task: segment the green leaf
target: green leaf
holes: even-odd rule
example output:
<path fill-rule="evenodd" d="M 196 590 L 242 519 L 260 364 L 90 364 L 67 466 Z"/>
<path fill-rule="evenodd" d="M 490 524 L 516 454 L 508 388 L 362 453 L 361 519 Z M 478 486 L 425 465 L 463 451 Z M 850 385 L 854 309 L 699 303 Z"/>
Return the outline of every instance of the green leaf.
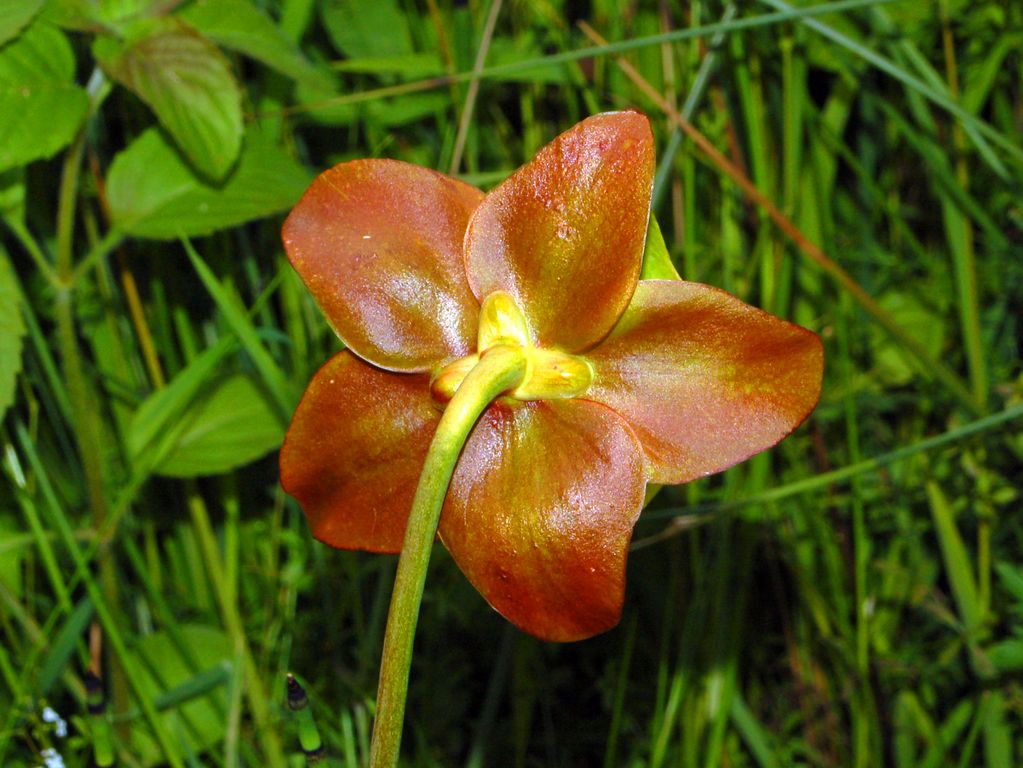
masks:
<path fill-rule="evenodd" d="M 915 768 L 919 763 L 918 744 L 929 744 L 937 739 L 937 729 L 931 716 L 921 703 L 918 697 L 910 690 L 903 690 L 895 695 L 892 720 L 894 728 L 893 749 L 895 757 L 895 765 L 899 768 Z"/>
<path fill-rule="evenodd" d="M 24 561 L 33 548 L 32 534 L 25 532 L 22 523 L 6 510 L 2 510 L 0 514 L 0 584 L 13 595 L 20 599 L 23 593 L 23 575 Z"/>
<path fill-rule="evenodd" d="M 366 120 L 384 126 L 396 126 L 410 124 L 426 118 L 435 116 L 443 113 L 450 101 L 444 94 L 437 92 L 432 93 L 423 93 L 407 94 L 399 98 L 377 101 L 365 105 Z"/>
<path fill-rule="evenodd" d="M 974 713 L 974 703 L 968 699 L 959 701 L 951 710 L 947 717 L 937 729 L 924 756 L 915 764 L 920 768 L 937 768 L 950 765 L 951 761 L 949 753 L 955 745 L 961 744 L 964 738 L 964 732 L 969 724 Z"/>
<path fill-rule="evenodd" d="M 247 376 L 236 375 L 223 381 L 206 396 L 195 401 L 183 418 L 185 428 L 178 438 L 177 443 L 157 468 L 157 474 L 180 477 L 188 477 L 221 473 L 249 463 L 280 446 L 285 432 L 276 411 L 264 392 Z"/>
<path fill-rule="evenodd" d="M 649 280 L 655 279 L 682 280 L 674 266 L 661 230 L 655 216 L 651 213 L 649 219 L 640 279 Z M 647 488 L 644 507 L 648 505 L 660 491 L 663 486 L 651 484 Z"/>
<path fill-rule="evenodd" d="M 487 68 L 498 69 L 503 66 L 516 64 L 528 60 L 538 60 L 544 57 L 543 42 L 533 34 L 528 32 L 512 37 L 494 39 L 487 60 Z M 519 69 L 507 72 L 498 71 L 488 75 L 488 79 L 497 82 L 509 82 L 556 85 L 565 85 L 571 68 L 579 65 L 566 63 L 554 63 L 532 66 L 527 69 Z"/>
<path fill-rule="evenodd" d="M 1015 729 L 1007 720 L 1007 714 L 1012 713 L 1001 691 L 987 691 L 982 699 L 983 715 L 985 765 L 989 768 L 999 768 L 1013 764 L 1013 744 Z M 1014 714 L 1008 714 L 1012 721 L 1016 720 Z"/>
<path fill-rule="evenodd" d="M 152 9 L 156 9 L 161 5 L 167 5 L 161 0 L 98 0 L 95 17 L 103 21 L 113 23 L 144 15 Z"/>
<path fill-rule="evenodd" d="M 135 463 L 157 464 L 176 438 L 173 430 L 182 422 L 184 414 L 197 395 L 210 380 L 219 365 L 237 345 L 232 337 L 223 337 L 215 344 L 198 355 L 163 388 L 153 393 L 138 407 L 131 420 L 128 430 L 128 450 Z"/>
<path fill-rule="evenodd" d="M 234 375 L 194 400 L 182 416 L 175 443 L 155 468 L 157 474 L 176 477 L 191 477 L 223 473 L 252 462 L 280 445 L 285 435 L 276 411 L 263 391 L 244 375 Z"/>
<path fill-rule="evenodd" d="M 960 620 L 968 633 L 974 633 L 981 627 L 984 617 L 978 598 L 971 560 L 956 523 L 953 509 L 947 498 L 938 485 L 933 482 L 928 482 L 926 488 L 947 578 L 950 584 Z"/>
<path fill-rule="evenodd" d="M 250 317 L 233 291 L 227 290 L 187 239 L 183 239 L 182 244 L 200 279 L 231 329 L 252 361 L 262 381 L 276 402 L 282 427 L 288 422 L 297 402 L 291 383 L 264 346 Z"/>
<path fill-rule="evenodd" d="M 296 44 L 285 35 L 264 12 L 247 0 L 197 0 L 182 11 L 179 16 L 202 34 L 219 44 L 262 62 L 268 66 L 296 80 L 305 80 L 328 88 L 332 85 L 330 78 L 316 69 L 303 54 Z"/>
<path fill-rule="evenodd" d="M 998 562 L 993 565 L 998 574 L 1000 584 L 1013 598 L 1017 604 L 1016 606 L 1017 610 L 1023 611 L 1023 566 L 1019 566 L 1013 565 L 1007 562 Z"/>
<path fill-rule="evenodd" d="M 362 57 L 338 62 L 335 67 L 336 71 L 354 73 L 379 75 L 383 74 L 396 75 L 405 80 L 423 79 L 444 74 L 444 66 L 436 51 L 428 53 L 414 53 L 385 57 Z"/>
<path fill-rule="evenodd" d="M 405 15 L 395 0 L 374 0 L 370 3 L 357 0 L 325 0 L 322 9 L 322 18 L 333 45 L 340 52 L 351 58 L 403 56 L 414 52 Z"/>
<path fill-rule="evenodd" d="M 732 701 L 730 712 L 730 717 L 740 735 L 762 768 L 776 768 L 779 764 L 775 757 L 770 740 L 770 729 L 759 722 L 753 713 L 744 702 L 741 696 L 735 695 Z"/>
<path fill-rule="evenodd" d="M 1023 49 L 1023 33 L 1001 36 L 986 54 L 981 65 L 967 70 L 961 98 L 964 108 L 974 114 L 979 113 L 992 91 L 998 76 L 1004 72 L 1007 65 L 1005 59 Z"/>
<path fill-rule="evenodd" d="M 51 640 L 48 651 L 40 666 L 37 682 L 39 691 L 44 695 L 48 694 L 59 676 L 67 667 L 70 658 L 93 616 L 94 608 L 89 596 L 84 596 L 67 618 L 60 630 Z"/>
<path fill-rule="evenodd" d="M 155 632 L 144 637 L 133 653 L 138 667 L 143 670 L 141 684 L 146 693 L 160 705 L 160 717 L 167 731 L 176 734 L 192 753 L 200 753 L 212 747 L 223 738 L 226 727 L 227 698 L 224 683 L 230 680 L 233 664 L 232 646 L 225 633 L 212 627 L 186 624 L 181 626 L 178 633 L 195 665 L 190 664 L 167 632 Z M 162 764 L 162 753 L 145 728 L 130 728 L 133 753 L 147 766 Z M 212 688 L 205 682 L 212 679 L 216 685 Z M 182 690 L 193 694 L 186 697 L 181 695 Z"/>
<path fill-rule="evenodd" d="M 108 27 L 99 17 L 99 9 L 95 0 L 49 0 L 45 5 L 42 16 L 47 22 L 70 30 L 84 32 L 111 31 Z"/>
<path fill-rule="evenodd" d="M 337 103 L 340 95 L 334 86 L 313 85 L 302 81 L 297 84 L 295 96 L 298 104 L 302 106 L 302 114 L 321 124 L 333 126 L 349 125 L 359 118 L 361 105 L 341 102 Z"/>
<path fill-rule="evenodd" d="M 156 239 L 174 239 L 182 235 L 191 236 L 203 235 L 290 208 L 298 200 L 310 181 L 309 172 L 255 130 L 247 132 L 239 164 L 221 184 L 211 184 L 198 176 L 183 160 L 160 131 L 150 128 L 114 159 L 108 175 L 107 194 L 114 226 L 131 235 Z"/>
<path fill-rule="evenodd" d="M 25 213 L 25 178 L 24 169 L 19 167 L 0 173 L 0 218 L 18 221 L 24 221 Z"/>
<path fill-rule="evenodd" d="M 651 213 L 647 234 L 641 274 L 640 278 L 645 280 L 654 279 L 681 280 L 681 278 L 674 266 L 656 218 Z"/>
<path fill-rule="evenodd" d="M 241 91 L 224 56 L 211 42 L 183 22 L 170 18 L 140 20 L 130 24 L 124 41 L 108 37 L 99 37 L 93 45 L 94 56 L 111 77 L 138 95 L 156 114 L 160 122 L 199 171 L 215 180 L 222 180 L 237 160 L 242 139 Z"/>
<path fill-rule="evenodd" d="M 42 7 L 44 0 L 0 0 L 0 46 L 15 37 L 35 16 Z"/>
<path fill-rule="evenodd" d="M 894 321 L 917 339 L 935 360 L 939 357 L 944 346 L 946 336 L 943 318 L 910 293 L 890 291 L 879 297 L 878 302 Z M 912 353 L 905 349 L 881 329 L 875 327 L 873 333 L 874 375 L 880 383 L 886 386 L 905 386 L 915 379 L 918 369 Z"/>
<path fill-rule="evenodd" d="M 21 311 L 20 294 L 6 250 L 0 244 L 0 422 L 14 400 L 15 384 L 22 365 L 22 342 L 25 332 Z"/>
<path fill-rule="evenodd" d="M 50 21 L 68 29 L 87 32 L 113 32 L 123 29 L 126 23 L 143 16 L 163 14 L 162 7 L 167 5 L 167 0 L 50 0 L 44 13 Z"/>
<path fill-rule="evenodd" d="M 73 139 L 86 114 L 89 104 L 87 94 L 74 83 L 75 61 L 71 47 L 63 32 L 40 20 L 31 25 L 17 38 L 0 49 L 0 135 L 0 172 L 42 158 L 50 157 Z"/>
<path fill-rule="evenodd" d="M 1015 637 L 994 644 L 986 649 L 986 655 L 995 668 L 1002 674 L 1015 674 L 1023 671 L 1023 637 Z"/>

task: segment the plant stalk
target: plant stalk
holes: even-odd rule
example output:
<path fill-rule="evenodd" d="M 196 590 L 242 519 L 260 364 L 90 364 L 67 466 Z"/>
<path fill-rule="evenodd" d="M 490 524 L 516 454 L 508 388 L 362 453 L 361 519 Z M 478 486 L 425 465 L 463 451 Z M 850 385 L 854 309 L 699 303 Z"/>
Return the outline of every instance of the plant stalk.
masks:
<path fill-rule="evenodd" d="M 499 345 L 488 350 L 466 377 L 446 407 L 426 457 L 407 526 L 389 611 L 383 649 L 370 761 L 371 768 L 394 768 L 398 762 L 414 637 L 432 547 L 449 484 L 462 449 L 479 416 L 495 398 L 522 383 L 526 370 L 526 356 L 521 348 Z"/>
<path fill-rule="evenodd" d="M 70 397 L 75 437 L 82 462 L 94 530 L 101 531 L 106 520 L 108 508 L 104 483 L 103 453 L 100 420 L 78 345 L 77 325 L 74 312 L 73 255 L 74 223 L 81 164 L 85 145 L 84 127 L 76 137 L 64 159 L 59 191 L 56 227 L 56 272 L 55 313 L 64 374 Z M 119 590 L 114 564 L 107 552 L 104 543 L 99 560 L 99 574 L 104 596 L 111 608 L 116 611 Z M 128 687 L 118 660 L 113 658 L 106 676 L 111 686 L 111 702 L 115 713 L 125 711 L 128 700 Z M 97 642 L 92 647 L 94 671 L 99 674 L 101 649 Z"/>

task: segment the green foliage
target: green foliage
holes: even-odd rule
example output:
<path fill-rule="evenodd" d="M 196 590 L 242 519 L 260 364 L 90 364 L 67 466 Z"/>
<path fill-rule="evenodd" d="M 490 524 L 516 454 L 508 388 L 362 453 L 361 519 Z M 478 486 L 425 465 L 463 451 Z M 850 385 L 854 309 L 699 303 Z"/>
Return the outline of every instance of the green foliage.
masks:
<path fill-rule="evenodd" d="M 93 48 L 96 58 L 110 76 L 131 90 L 152 108 L 160 122 L 199 171 L 214 180 L 221 180 L 234 165 L 241 147 L 242 135 L 241 92 L 226 60 L 210 41 L 182 22 L 169 18 L 136 20 L 127 28 L 124 39 L 103 36 L 98 38 Z"/>
<path fill-rule="evenodd" d="M 183 624 L 175 633 L 159 632 L 146 635 L 134 650 L 134 656 L 145 670 L 144 685 L 157 703 L 164 723 L 191 752 L 201 752 L 211 747 L 223 738 L 226 725 L 223 715 L 226 703 L 225 684 L 232 673 L 234 659 L 228 637 L 217 628 L 194 624 Z M 135 754 L 146 767 L 162 763 L 162 750 L 144 731 L 134 730 L 132 744 Z"/>
<path fill-rule="evenodd" d="M 264 393 L 247 376 L 235 375 L 204 389 L 181 413 L 175 414 L 173 435 L 167 442 L 153 471 L 162 475 L 174 477 L 190 477 L 223 473 L 252 462 L 280 445 L 285 433 L 276 412 Z M 136 451 L 136 456 L 148 446 L 143 443 Z M 128 445 L 136 445 L 130 436 Z"/>
<path fill-rule="evenodd" d="M 898 323 L 920 341 L 935 360 L 940 356 L 947 343 L 947 333 L 942 315 L 930 309 L 912 293 L 904 293 L 894 290 L 879 296 L 879 303 Z M 880 330 L 876 329 L 871 345 L 874 353 L 875 367 L 871 373 L 873 380 L 883 385 L 896 387 L 908 385 L 917 374 L 917 368 L 913 358 L 898 344 Z"/>
<path fill-rule="evenodd" d="M 15 36 L 28 24 L 41 9 L 45 0 L 0 0 L 0 46 Z"/>
<path fill-rule="evenodd" d="M 107 186 L 107 197 L 113 223 L 123 233 L 145 238 L 176 239 L 182 236 L 204 235 L 287 209 L 296 202 L 311 178 L 308 172 L 254 128 L 245 135 L 245 145 L 237 165 L 221 183 L 211 183 L 192 171 L 160 130 L 150 128 L 116 156 L 110 168 Z"/>
<path fill-rule="evenodd" d="M 641 275 L 641 279 L 650 279 L 674 280 L 681 279 L 671 260 L 670 254 L 659 225 L 655 216 L 651 216 L 646 241 Z"/>
<path fill-rule="evenodd" d="M 128 426 L 127 447 L 136 464 L 145 463 L 158 465 L 170 452 L 174 451 L 180 439 L 179 431 L 194 421 L 194 412 L 201 405 L 200 396 L 203 390 L 214 377 L 225 357 L 234 350 L 233 340 L 228 338 L 198 355 L 165 386 L 152 393 L 134 412 Z"/>
<path fill-rule="evenodd" d="M 0 114 L 5 118 L 0 123 L 0 172 L 52 155 L 70 142 L 82 123 L 88 106 L 88 98 L 84 90 L 74 83 L 75 60 L 71 46 L 64 34 L 41 19 L 0 49 Z"/>
<path fill-rule="evenodd" d="M 427 165 L 490 188 L 561 130 L 594 111 L 635 107 L 651 115 L 660 165 L 643 275 L 707 281 L 819 332 L 827 348 L 824 398 L 811 420 L 770 454 L 714 478 L 660 491 L 637 528 L 622 628 L 583 644 L 552 647 L 515 634 L 483 603 L 439 547 L 433 559 L 416 647 L 405 749 L 406 765 L 526 766 L 1004 766 L 1023 764 L 1023 519 L 1017 514 L 1023 470 L 1023 238 L 1022 5 L 1001 0 L 897 2 L 804 0 L 657 2 L 503 3 L 492 36 L 484 34 L 490 3 L 327 0 L 0 0 L 0 766 L 37 766 L 51 747 L 72 767 L 86 765 L 105 722 L 122 765 L 301 765 L 300 728 L 285 712 L 284 681 L 291 670 L 307 684 L 327 754 L 345 768 L 365 765 L 393 559 L 329 550 L 312 539 L 300 509 L 280 491 L 273 453 L 303 385 L 340 344 L 281 254 L 280 223 L 315 173 L 350 157 L 387 157 Z M 615 65 L 622 55 L 825 256 L 815 259 Z M 87 717 L 84 672 L 99 658 L 112 721 Z M 42 716 L 48 704 L 69 722 L 67 738 Z M 612 41 L 595 51 L 578 20 Z"/>
<path fill-rule="evenodd" d="M 399 59 L 413 52 L 407 20 L 397 0 L 382 0 L 368 4 L 350 0 L 326 0 L 322 5 L 322 18 L 324 26 L 336 50 L 350 58 Z"/>
<path fill-rule="evenodd" d="M 246 0 L 198 0 L 183 8 L 178 16 L 209 39 L 224 47 L 244 54 L 296 80 L 317 83 L 329 82 L 329 78 L 312 65 L 297 46 L 263 11 Z"/>
<path fill-rule="evenodd" d="M 14 392 L 17 378 L 22 366 L 22 345 L 25 329 L 22 319 L 21 297 L 7 253 L 0 243 L 0 419 L 14 401 Z"/>
<path fill-rule="evenodd" d="M 25 195 L 24 168 L 16 168 L 0 174 L 0 218 L 15 222 L 23 222 L 24 217 Z"/>

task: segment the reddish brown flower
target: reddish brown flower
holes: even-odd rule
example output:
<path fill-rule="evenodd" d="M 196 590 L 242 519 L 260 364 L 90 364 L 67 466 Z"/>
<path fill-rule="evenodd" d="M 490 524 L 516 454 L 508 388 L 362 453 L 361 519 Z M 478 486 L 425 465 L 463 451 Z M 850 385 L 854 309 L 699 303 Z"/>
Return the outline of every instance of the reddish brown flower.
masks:
<path fill-rule="evenodd" d="M 301 503 L 316 537 L 335 547 L 400 552 L 413 493 L 442 409 L 478 356 L 499 343 L 525 348 L 529 362 L 526 380 L 486 409 L 464 446 L 447 495 L 438 533 L 464 573 L 495 609 L 525 631 L 550 640 L 582 639 L 612 627 L 620 619 L 627 549 L 648 483 L 682 483 L 726 468 L 777 443 L 805 419 L 818 401 L 822 372 L 822 345 L 813 333 L 760 311 L 713 287 L 681 281 L 640 280 L 654 168 L 653 140 L 647 119 L 634 112 L 595 115 L 553 140 L 536 158 L 487 195 L 453 178 L 388 159 L 346 162 L 320 175 L 284 224 L 284 241 L 289 257 L 346 347 L 315 374 L 295 414 L 281 454 L 282 483 Z"/>

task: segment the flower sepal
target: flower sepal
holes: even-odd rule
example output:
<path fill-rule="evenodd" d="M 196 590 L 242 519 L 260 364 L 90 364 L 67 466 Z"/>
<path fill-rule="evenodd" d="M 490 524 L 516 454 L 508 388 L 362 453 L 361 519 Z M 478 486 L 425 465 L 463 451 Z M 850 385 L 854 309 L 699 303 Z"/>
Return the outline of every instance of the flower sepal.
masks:
<path fill-rule="evenodd" d="M 442 408 L 450 401 L 465 377 L 485 354 L 499 347 L 514 347 L 522 350 L 527 362 L 527 370 L 523 382 L 504 396 L 522 401 L 553 399 L 570 399 L 584 395 L 593 380 L 593 368 L 584 357 L 550 349 L 539 348 L 531 342 L 525 317 L 510 294 L 497 290 L 485 299 L 481 309 L 478 335 L 478 353 L 461 358 L 445 366 L 431 381 L 431 394 L 435 403 Z"/>

